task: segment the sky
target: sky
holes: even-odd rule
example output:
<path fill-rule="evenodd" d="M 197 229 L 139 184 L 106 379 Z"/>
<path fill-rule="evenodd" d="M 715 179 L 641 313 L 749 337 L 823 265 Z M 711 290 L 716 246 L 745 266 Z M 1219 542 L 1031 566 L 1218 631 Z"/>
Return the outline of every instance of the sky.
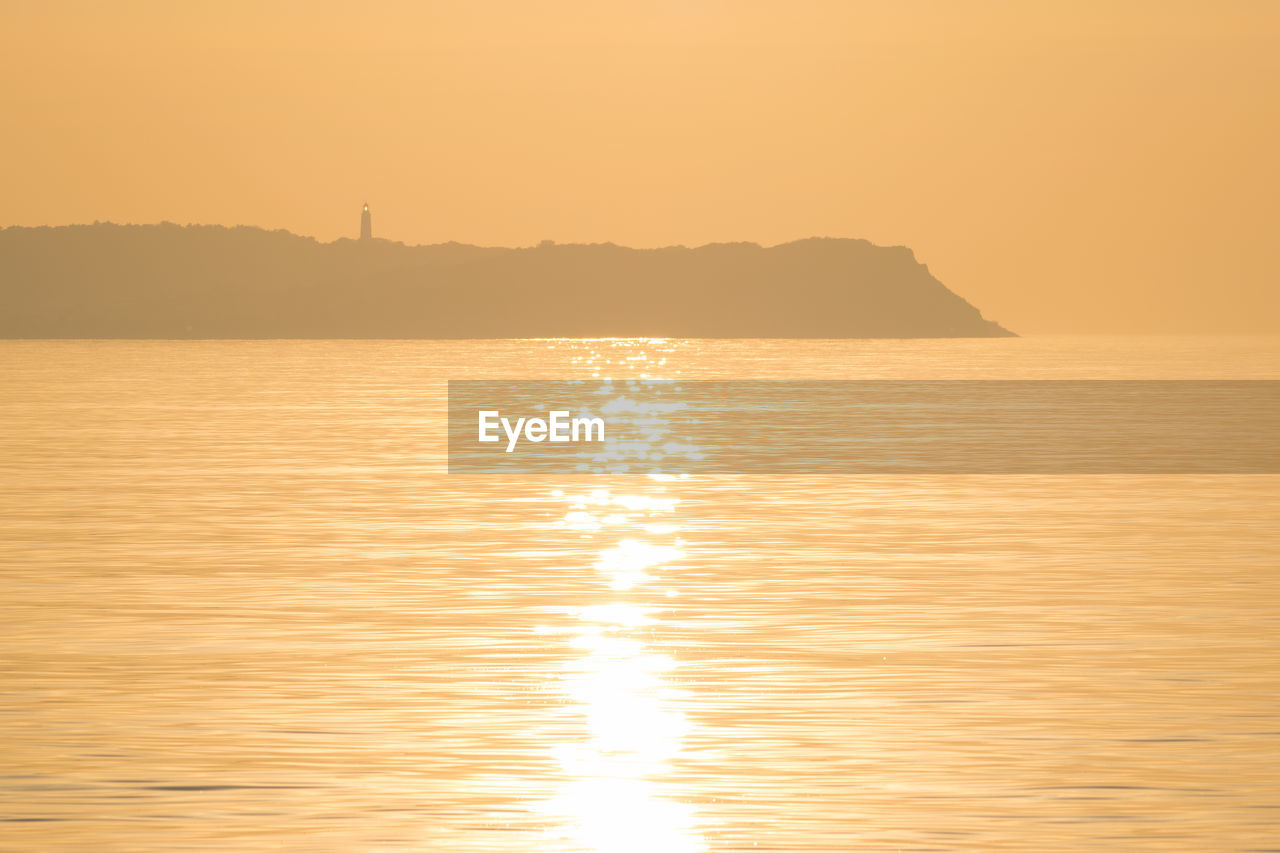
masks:
<path fill-rule="evenodd" d="M 640 247 L 750 240 L 768 245 L 811 236 L 854 237 L 911 248 L 939 279 L 1006 327 L 1025 333 L 1280 333 L 1280 3 L 1263 0 L 1043 0 L 896 0 L 730 0 L 393 2 L 366 7 L 354 2 L 6 2 L 0 41 L 0 227 L 109 221 L 247 224 L 329 239 L 358 235 L 361 204 L 370 203 L 375 235 L 408 243 L 610 242 Z"/>

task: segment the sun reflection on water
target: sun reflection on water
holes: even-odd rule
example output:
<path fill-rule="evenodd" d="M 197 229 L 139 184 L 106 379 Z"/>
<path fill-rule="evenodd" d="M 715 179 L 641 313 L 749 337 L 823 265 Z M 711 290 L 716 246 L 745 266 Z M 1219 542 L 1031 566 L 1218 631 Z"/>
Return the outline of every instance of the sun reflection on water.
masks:
<path fill-rule="evenodd" d="M 660 609 L 620 599 L 572 609 L 573 622 L 566 632 L 573 653 L 557 686 L 585 723 L 585 739 L 556 745 L 550 749 L 566 780 L 544 810 L 559 823 L 554 835 L 583 849 L 603 853 L 697 853 L 705 849 L 694 807 L 674 797 L 669 780 L 672 765 L 692 724 L 681 709 L 687 699 L 673 679 L 680 663 L 643 639 L 659 621 Z M 600 488 L 580 497 L 554 493 L 571 504 L 561 524 L 569 529 L 597 531 L 623 523 L 639 532 L 601 550 L 595 567 L 613 592 L 639 594 L 660 569 L 685 556 L 678 539 L 664 543 L 641 539 L 638 535 L 672 537 L 680 531 L 678 525 L 653 521 L 654 516 L 672 512 L 680 501 L 666 496 L 616 494 Z"/>
<path fill-rule="evenodd" d="M 680 662 L 653 643 L 652 633 L 660 624 L 663 600 L 677 596 L 668 567 L 685 556 L 679 539 L 680 527 L 669 519 L 680 501 L 666 494 L 660 479 L 652 478 L 653 488 L 618 491 L 599 487 L 577 495 L 555 490 L 550 498 L 568 506 L 557 527 L 585 536 L 606 536 L 594 566 L 602 582 L 595 594 L 613 594 L 612 600 L 569 609 L 570 623 L 562 632 L 572 652 L 557 684 L 551 685 L 581 717 L 583 737 L 550 747 L 564 780 L 543 809 L 558 827 L 550 834 L 573 849 L 610 853 L 698 853 L 705 849 L 694 807 L 675 796 L 671 768 L 692 725 L 683 710 L 689 699 L 675 681 Z M 660 458 L 669 453 L 662 445 L 673 440 L 664 427 L 662 402 L 634 398 L 646 388 L 624 379 L 601 406 L 611 412 L 626 410 L 638 417 L 640 432 L 628 447 L 613 446 L 604 462 L 625 473 L 628 461 Z M 653 368 L 663 369 L 671 345 L 665 341 L 593 341 L 575 361 L 597 379 L 618 371 L 651 380 Z M 650 588 L 661 578 L 662 588 Z"/>
<path fill-rule="evenodd" d="M 683 556 L 683 551 L 677 547 L 657 545 L 629 538 L 621 541 L 618 546 L 601 552 L 601 559 L 595 564 L 596 568 L 608 577 L 612 589 L 625 591 L 653 578 L 645 570 L 674 560 Z"/>

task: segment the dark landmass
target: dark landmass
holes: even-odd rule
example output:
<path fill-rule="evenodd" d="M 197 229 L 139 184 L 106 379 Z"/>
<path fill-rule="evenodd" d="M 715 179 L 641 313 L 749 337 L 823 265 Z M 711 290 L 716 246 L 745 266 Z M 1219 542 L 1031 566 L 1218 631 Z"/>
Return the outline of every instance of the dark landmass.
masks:
<path fill-rule="evenodd" d="M 987 337 L 1012 335 L 935 279 L 906 247 L 880 247 L 863 240 L 814 238 L 767 248 L 748 243 L 638 250 L 609 244 L 569 245 L 545 244 L 525 249 L 487 248 L 456 244 L 410 246 L 383 240 L 322 242 L 284 232 L 245 227 L 104 224 L 0 229 L 0 338 L 390 338 L 653 337 L 785 338 L 918 337 Z"/>

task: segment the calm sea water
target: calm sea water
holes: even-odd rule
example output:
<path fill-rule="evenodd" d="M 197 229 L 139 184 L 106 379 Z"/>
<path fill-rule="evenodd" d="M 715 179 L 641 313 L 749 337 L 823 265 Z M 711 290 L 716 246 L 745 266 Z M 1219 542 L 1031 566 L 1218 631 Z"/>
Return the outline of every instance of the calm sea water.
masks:
<path fill-rule="evenodd" d="M 0 851 L 576 851 L 1263 850 L 1280 848 L 1280 476 L 959 476 L 507 479 L 444 474 L 443 394 L 447 378 L 693 377 L 746 379 L 1280 378 L 1280 340 L 1256 338 L 1032 338 L 988 341 L 0 342 Z"/>

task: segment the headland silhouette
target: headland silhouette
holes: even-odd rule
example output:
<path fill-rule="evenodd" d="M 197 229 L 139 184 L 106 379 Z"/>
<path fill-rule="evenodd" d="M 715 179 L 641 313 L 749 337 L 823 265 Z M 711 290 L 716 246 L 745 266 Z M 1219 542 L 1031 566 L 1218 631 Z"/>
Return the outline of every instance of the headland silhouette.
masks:
<path fill-rule="evenodd" d="M 286 232 L 248 227 L 96 224 L 55 227 L 12 227 L 0 230 L 0 338 L 501 338 L 560 337 L 857 338 L 993 337 L 1013 335 L 934 278 L 907 247 L 882 247 L 860 239 L 812 238 L 770 247 L 743 242 L 638 250 L 610 244 L 543 244 L 530 248 L 481 247 L 454 243 L 411 246 L 372 237 L 365 212 L 361 240 L 341 239 L 328 243 Z"/>

